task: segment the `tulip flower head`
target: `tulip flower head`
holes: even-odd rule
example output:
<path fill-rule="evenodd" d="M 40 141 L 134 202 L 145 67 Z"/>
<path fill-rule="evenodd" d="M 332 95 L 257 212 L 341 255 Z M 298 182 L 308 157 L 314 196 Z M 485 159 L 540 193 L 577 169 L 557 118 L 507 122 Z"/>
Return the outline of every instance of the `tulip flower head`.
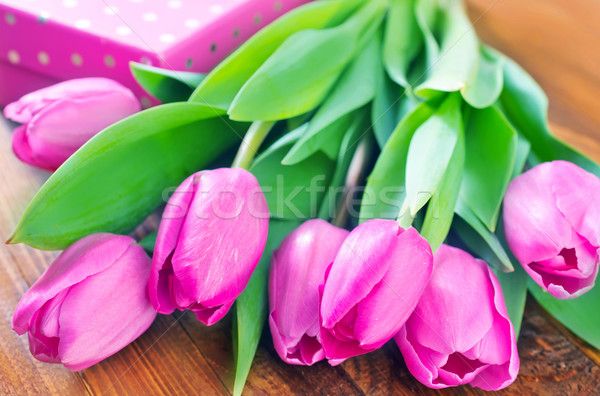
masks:
<path fill-rule="evenodd" d="M 485 262 L 475 259 L 464 251 L 443 244 L 435 254 L 433 275 L 415 310 L 395 339 L 402 353 L 409 370 L 423 384 L 436 389 L 467 384 L 487 390 L 499 390 L 511 384 L 518 374 L 519 364 L 514 328 L 508 317 L 502 292 L 498 281 Z"/>
<path fill-rule="evenodd" d="M 101 130 L 122 119 L 139 111 L 141 106 L 131 91 L 115 81 L 104 78 L 84 78 L 66 81 L 28 94 L 5 107 L 4 114 L 6 118 L 25 124 L 15 129 L 13 136 L 13 150 L 19 159 L 31 165 L 51 171 L 55 170 L 80 147 Z"/>
<path fill-rule="evenodd" d="M 246 170 L 239 168 L 224 168 L 199 172 L 187 178 L 177 189 L 167 203 L 159 228 L 154 252 L 150 283 L 150 298 L 158 313 L 169 314 L 176 309 L 193 311 L 201 322 L 208 325 L 214 324 L 224 316 L 247 284 L 263 252 L 266 242 L 269 218 L 266 200 L 255 177 Z"/>
<path fill-rule="evenodd" d="M 396 334 L 413 311 L 430 278 L 433 264 L 431 248 L 425 239 L 413 228 L 403 229 L 395 221 L 375 219 L 365 222 L 353 230 L 343 243 L 335 259 L 326 272 L 320 303 L 320 333 L 326 356 L 332 364 L 337 364 L 347 358 L 369 352 L 379 348 Z"/>
<path fill-rule="evenodd" d="M 503 207 L 504 230 L 508 245 L 523 267 L 533 280 L 555 297 L 563 299 L 577 297 L 590 290 L 594 285 L 598 273 L 600 248 L 600 178 L 567 161 L 555 161 L 541 164 L 515 178 L 510 184 L 505 195 Z"/>
<path fill-rule="evenodd" d="M 149 300 L 147 288 L 151 261 L 142 248 L 130 237 L 107 234 L 93 234 L 78 241 L 63 252 L 49 267 L 41 277 L 25 294 L 17 306 L 13 319 L 13 329 L 20 334 L 28 333 L 31 353 L 40 361 L 52 363 L 60 363 L 72 370 L 82 370 L 117 352 L 141 335 L 152 323 L 156 314 Z"/>
<path fill-rule="evenodd" d="M 319 287 L 323 282 L 325 271 L 335 257 L 339 249 L 349 232 L 320 219 L 313 219 L 304 223 L 286 237 L 277 250 L 273 254 L 269 282 L 269 297 L 270 307 L 269 322 L 275 348 L 280 357 L 286 362 L 292 364 L 310 365 L 326 357 L 319 339 Z"/>

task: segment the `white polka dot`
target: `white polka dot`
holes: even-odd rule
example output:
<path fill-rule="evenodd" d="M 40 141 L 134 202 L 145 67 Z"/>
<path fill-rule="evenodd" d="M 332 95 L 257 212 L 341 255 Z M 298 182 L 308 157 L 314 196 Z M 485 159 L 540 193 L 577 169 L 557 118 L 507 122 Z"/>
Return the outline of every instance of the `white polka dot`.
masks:
<path fill-rule="evenodd" d="M 130 28 L 126 26 L 119 26 L 116 30 L 116 32 L 118 35 L 125 36 L 129 35 L 132 32 Z"/>
<path fill-rule="evenodd" d="M 170 2 L 169 0 L 168 7 L 171 8 L 176 9 L 181 8 L 182 4 L 181 1 L 177 0 L 171 0 Z"/>
<path fill-rule="evenodd" d="M 210 12 L 214 14 L 219 14 L 223 13 L 224 9 L 222 5 L 216 4 L 210 6 Z"/>
<path fill-rule="evenodd" d="M 38 61 L 43 65 L 47 65 L 50 61 L 49 55 L 46 52 L 42 51 L 38 53 Z"/>
<path fill-rule="evenodd" d="M 159 38 L 160 41 L 164 43 L 172 43 L 174 40 L 175 42 L 175 37 L 171 34 L 161 34 Z"/>
<path fill-rule="evenodd" d="M 80 29 L 86 29 L 90 27 L 91 25 L 91 21 L 88 19 L 80 19 L 75 22 L 75 26 Z"/>
<path fill-rule="evenodd" d="M 106 66 L 111 67 L 111 68 L 115 66 L 115 60 L 113 56 L 111 55 L 106 55 L 104 58 L 104 62 Z"/>
<path fill-rule="evenodd" d="M 145 13 L 142 17 L 144 21 L 151 22 L 156 21 L 157 19 L 157 15 L 154 13 Z"/>
<path fill-rule="evenodd" d="M 73 65 L 78 66 L 78 67 L 82 65 L 83 61 L 83 60 L 80 54 L 76 53 L 73 53 L 71 56 L 71 63 L 72 61 Z"/>
<path fill-rule="evenodd" d="M 5 19 L 6 23 L 10 25 L 14 25 L 16 23 L 16 19 L 14 15 L 15 14 L 10 13 L 6 13 L 5 15 Z"/>
<path fill-rule="evenodd" d="M 20 61 L 20 56 L 18 52 L 14 50 L 9 50 L 8 53 L 8 59 L 10 63 L 14 64 L 18 64 Z"/>
<path fill-rule="evenodd" d="M 41 23 L 45 23 L 50 17 L 50 13 L 47 11 L 43 11 L 39 14 L 38 21 Z"/>
<path fill-rule="evenodd" d="M 103 10 L 106 15 L 116 15 L 118 12 L 118 8 L 114 6 L 106 6 Z"/>
<path fill-rule="evenodd" d="M 200 24 L 198 20 L 194 19 L 189 19 L 185 21 L 185 26 L 189 28 L 197 28 Z"/>
<path fill-rule="evenodd" d="M 67 8 L 73 8 L 77 6 L 78 5 L 78 1 L 76 0 L 64 0 L 63 2 L 63 6 Z"/>

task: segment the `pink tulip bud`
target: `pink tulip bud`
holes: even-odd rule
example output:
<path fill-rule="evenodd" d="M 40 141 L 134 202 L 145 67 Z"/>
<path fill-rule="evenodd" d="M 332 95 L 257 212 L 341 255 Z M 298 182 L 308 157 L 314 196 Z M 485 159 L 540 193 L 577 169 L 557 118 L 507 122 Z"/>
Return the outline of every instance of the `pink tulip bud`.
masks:
<path fill-rule="evenodd" d="M 270 313 L 269 322 L 275 348 L 281 358 L 289 364 L 311 365 L 325 357 L 318 335 L 319 331 L 319 287 L 323 282 L 325 270 L 334 259 L 339 249 L 349 232 L 319 219 L 313 219 L 304 223 L 286 237 L 278 249 L 273 253 L 269 284 Z"/>
<path fill-rule="evenodd" d="M 176 309 L 193 311 L 201 322 L 208 325 L 214 324 L 224 316 L 247 284 L 263 252 L 267 237 L 269 216 L 266 200 L 255 177 L 247 171 L 239 168 L 224 168 L 215 170 L 199 172 L 187 178 L 177 189 L 167 203 L 158 231 L 150 279 L 150 298 L 158 313 L 169 314 Z"/>
<path fill-rule="evenodd" d="M 594 175 L 569 162 L 555 161 L 541 164 L 517 177 L 510 183 L 504 199 L 503 212 L 505 234 L 509 247 L 533 280 L 555 297 L 563 299 L 578 297 L 591 289 L 594 285 L 598 273 L 600 249 L 600 179 Z"/>
<path fill-rule="evenodd" d="M 431 280 L 413 313 L 395 339 L 403 355 L 408 368 L 417 379 L 428 387 L 436 389 L 467 384 L 487 390 L 498 390 L 510 385 L 518 375 L 519 363 L 514 329 L 508 317 L 502 292 L 498 281 L 485 262 L 475 259 L 464 251 L 443 244 L 434 255 L 434 270 Z"/>
<path fill-rule="evenodd" d="M 60 363 L 72 370 L 82 370 L 117 352 L 141 335 L 152 323 L 156 315 L 148 297 L 147 287 L 151 261 L 142 248 L 130 237 L 107 234 L 93 234 L 78 241 L 63 252 L 49 267 L 36 283 L 27 291 L 17 306 L 13 319 L 13 329 L 21 335 L 28 331 L 30 349 L 35 358 L 47 363 Z"/>
<path fill-rule="evenodd" d="M 320 304 L 320 335 L 326 356 L 332 364 L 337 364 L 347 358 L 369 352 L 379 348 L 398 332 L 412 312 L 430 278 L 432 270 L 432 254 L 429 244 L 412 228 L 405 230 L 394 221 L 377 219 L 368 221 L 360 225 L 351 232 L 342 245 L 334 261 L 326 272 Z"/>
<path fill-rule="evenodd" d="M 5 107 L 4 114 L 7 119 L 26 124 L 15 129 L 13 137 L 13 150 L 18 158 L 27 163 L 53 172 L 70 156 L 94 135 L 114 123 L 140 110 L 140 105 L 131 91 L 115 81 L 104 78 L 84 78 L 66 81 L 28 94 Z"/>

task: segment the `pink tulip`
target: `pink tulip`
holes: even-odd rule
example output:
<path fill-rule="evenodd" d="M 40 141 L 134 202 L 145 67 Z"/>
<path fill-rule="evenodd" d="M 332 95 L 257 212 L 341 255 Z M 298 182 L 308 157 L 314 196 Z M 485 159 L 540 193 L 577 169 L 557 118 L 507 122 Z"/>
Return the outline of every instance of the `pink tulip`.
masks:
<path fill-rule="evenodd" d="M 28 333 L 31 353 L 39 360 L 50 363 L 60 363 L 72 370 L 82 370 L 119 351 L 138 337 L 150 326 L 156 315 L 148 297 L 147 287 L 151 263 L 150 259 L 139 245 L 130 237 L 107 234 L 93 234 L 78 241 L 68 248 L 53 262 L 42 276 L 25 294 L 17 306 L 13 319 L 13 329 L 20 334 Z"/>
<path fill-rule="evenodd" d="M 418 380 L 427 386 L 436 389 L 467 384 L 487 390 L 499 390 L 511 384 L 518 374 L 519 362 L 514 329 L 508 317 L 502 292 L 498 281 L 485 262 L 475 259 L 464 251 L 443 244 L 434 255 L 434 270 L 431 280 L 415 310 L 395 339 L 403 355 L 409 370 Z"/>
<path fill-rule="evenodd" d="M 285 238 L 279 248 L 273 253 L 269 283 L 269 293 L 270 309 L 269 322 L 275 348 L 280 357 L 289 364 L 311 365 L 325 357 L 318 335 L 319 331 L 319 287 L 323 282 L 325 270 L 334 259 L 339 249 L 349 232 L 319 219 L 313 219 L 304 223 Z"/>
<path fill-rule="evenodd" d="M 594 285 L 598 273 L 600 249 L 600 179 L 594 175 L 569 162 L 560 161 L 541 164 L 517 177 L 510 183 L 504 199 L 503 212 L 505 234 L 509 247 L 533 280 L 555 297 L 563 299 L 578 297 L 591 289 Z"/>
<path fill-rule="evenodd" d="M 80 147 L 97 133 L 114 123 L 140 110 L 140 105 L 131 91 L 115 81 L 104 78 L 83 78 L 63 82 L 25 95 L 19 100 L 6 106 L 4 113 L 5 117 L 25 125 L 16 128 L 13 137 L 13 150 L 19 159 L 34 166 L 51 171 L 55 170 Z"/>
<path fill-rule="evenodd" d="M 239 168 L 225 168 L 199 172 L 187 178 L 177 189 L 168 202 L 159 227 L 150 279 L 150 298 L 158 313 L 169 314 L 176 309 L 191 309 L 202 323 L 212 325 L 224 316 L 247 284 L 264 250 L 268 229 L 268 209 L 266 201 L 255 177 L 247 171 Z"/>
<path fill-rule="evenodd" d="M 398 332 L 415 307 L 430 278 L 432 270 L 432 254 L 428 242 L 413 228 L 404 231 L 395 221 L 375 219 L 365 222 L 353 230 L 345 240 L 334 261 L 326 272 L 320 305 L 321 340 L 326 356 L 332 364 L 337 364 L 347 358 L 372 351 L 379 348 Z"/>

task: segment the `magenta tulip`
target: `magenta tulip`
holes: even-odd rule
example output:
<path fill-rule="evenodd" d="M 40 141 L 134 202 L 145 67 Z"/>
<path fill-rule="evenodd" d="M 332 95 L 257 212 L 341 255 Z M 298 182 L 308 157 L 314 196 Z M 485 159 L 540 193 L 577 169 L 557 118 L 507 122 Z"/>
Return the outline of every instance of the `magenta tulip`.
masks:
<path fill-rule="evenodd" d="M 405 230 L 394 221 L 377 219 L 368 221 L 360 225 L 351 232 L 344 242 L 331 266 L 327 270 L 320 303 L 320 335 L 326 356 L 332 364 L 337 364 L 347 358 L 369 352 L 379 348 L 398 332 L 412 312 L 430 278 L 432 270 L 432 254 L 429 244 L 412 228 Z"/>
<path fill-rule="evenodd" d="M 142 248 L 130 237 L 107 234 L 93 234 L 78 241 L 68 248 L 53 262 L 42 276 L 25 294 L 17 306 L 13 320 L 13 329 L 20 334 L 28 333 L 30 349 L 35 358 L 47 363 L 60 363 L 72 370 L 82 370 L 117 352 L 141 335 L 152 323 L 156 314 L 149 300 L 147 290 L 151 261 Z"/>
<path fill-rule="evenodd" d="M 270 309 L 269 322 L 275 348 L 280 357 L 288 364 L 311 365 L 325 357 L 319 338 L 319 286 L 323 284 L 325 270 L 334 259 L 339 249 L 349 232 L 319 219 L 313 219 L 304 223 L 286 237 L 278 249 L 273 253 L 269 283 L 269 295 Z"/>
<path fill-rule="evenodd" d="M 518 375 L 519 363 L 514 329 L 508 317 L 502 292 L 498 281 L 485 262 L 475 259 L 464 251 L 443 244 L 434 255 L 434 270 L 431 280 L 413 313 L 395 339 L 403 355 L 409 370 L 418 380 L 429 387 L 436 389 L 467 384 L 487 390 L 498 390 L 510 385 Z"/>
<path fill-rule="evenodd" d="M 600 249 L 600 179 L 594 175 L 569 162 L 555 161 L 541 164 L 517 177 L 510 183 L 504 199 L 503 212 L 505 234 L 509 247 L 533 280 L 555 297 L 563 299 L 578 297 L 593 288 L 598 273 Z"/>
<path fill-rule="evenodd" d="M 199 172 L 187 178 L 177 189 L 168 202 L 159 227 L 150 279 L 150 298 L 158 313 L 169 314 L 176 309 L 184 310 L 190 309 L 203 324 L 212 325 L 224 316 L 247 284 L 263 252 L 266 242 L 269 217 L 267 203 L 255 177 L 247 171 L 239 168 L 225 168 Z"/>
<path fill-rule="evenodd" d="M 51 171 L 55 170 L 80 147 L 97 133 L 114 123 L 140 110 L 140 104 L 131 91 L 115 81 L 104 78 L 83 78 L 63 82 L 25 95 L 19 100 L 6 106 L 4 113 L 5 117 L 14 121 L 25 124 L 15 129 L 13 137 L 13 150 L 19 159 L 34 166 Z"/>

